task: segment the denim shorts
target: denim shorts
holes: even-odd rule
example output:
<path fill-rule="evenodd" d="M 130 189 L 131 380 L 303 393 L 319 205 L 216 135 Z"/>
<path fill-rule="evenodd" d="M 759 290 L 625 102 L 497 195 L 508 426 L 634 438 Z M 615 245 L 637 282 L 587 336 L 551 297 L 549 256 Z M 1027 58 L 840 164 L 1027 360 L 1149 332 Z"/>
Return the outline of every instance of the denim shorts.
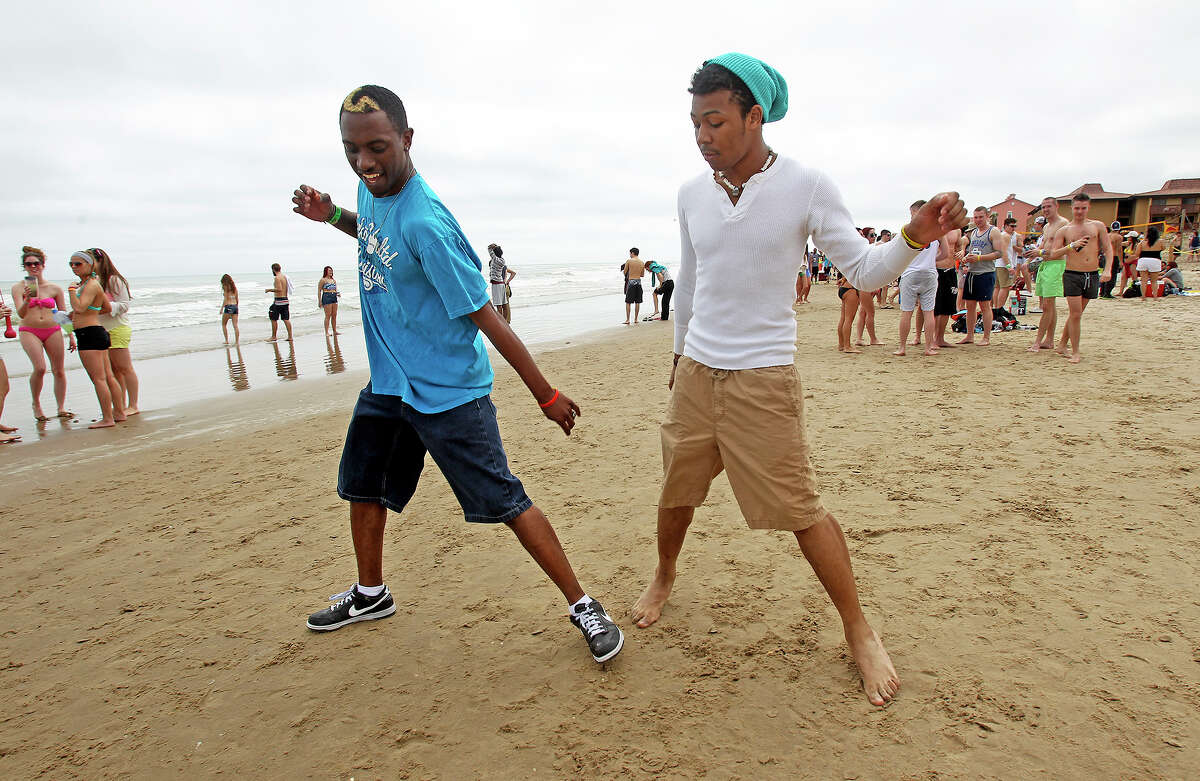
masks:
<path fill-rule="evenodd" d="M 459 502 L 466 521 L 478 523 L 508 523 L 533 506 L 520 481 L 511 473 L 499 434 L 495 407 L 488 395 L 437 414 L 420 413 L 396 396 L 373 394 L 370 383 L 360 393 L 347 433 L 338 474 L 338 495 L 347 501 L 379 503 L 396 512 L 402 511 L 415 492 L 427 451 L 441 470 Z"/>

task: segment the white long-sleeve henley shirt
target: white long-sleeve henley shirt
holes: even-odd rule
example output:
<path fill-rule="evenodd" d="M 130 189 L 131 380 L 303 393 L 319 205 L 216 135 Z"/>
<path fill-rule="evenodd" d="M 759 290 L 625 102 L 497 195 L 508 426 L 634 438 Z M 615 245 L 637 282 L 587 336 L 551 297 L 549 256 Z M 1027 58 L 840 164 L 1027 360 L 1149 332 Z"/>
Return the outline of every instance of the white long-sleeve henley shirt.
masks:
<path fill-rule="evenodd" d="M 731 203 L 723 188 L 707 173 L 685 183 L 678 193 L 678 215 L 681 237 L 681 261 L 675 289 L 675 351 L 711 368 L 738 370 L 793 363 L 797 330 L 793 309 L 795 283 L 809 237 L 857 289 L 874 290 L 899 276 L 918 254 L 902 239 L 872 246 L 858 232 L 837 188 L 826 174 L 781 156 L 771 167 L 749 179 L 736 205 Z"/>

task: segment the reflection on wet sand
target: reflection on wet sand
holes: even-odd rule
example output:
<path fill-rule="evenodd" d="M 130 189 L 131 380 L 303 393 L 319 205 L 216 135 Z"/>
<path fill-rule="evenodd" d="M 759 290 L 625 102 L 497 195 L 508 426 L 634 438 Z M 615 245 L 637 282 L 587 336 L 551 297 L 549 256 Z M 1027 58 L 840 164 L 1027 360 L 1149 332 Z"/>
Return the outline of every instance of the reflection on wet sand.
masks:
<path fill-rule="evenodd" d="M 227 363 L 229 376 L 232 386 L 235 391 L 242 391 L 250 388 L 248 375 L 239 344 L 236 348 L 236 362 L 230 347 L 226 346 Z"/>
<path fill-rule="evenodd" d="M 331 375 L 344 372 L 346 367 L 336 334 L 331 338 L 327 333 L 326 340 L 328 355 L 325 361 L 325 366 L 327 373 Z"/>
<path fill-rule="evenodd" d="M 283 357 L 278 342 L 271 344 L 274 350 L 276 370 L 277 376 L 285 380 L 293 380 L 298 379 L 299 373 L 295 358 L 294 345 L 291 341 L 287 342 L 288 354 L 286 358 Z"/>

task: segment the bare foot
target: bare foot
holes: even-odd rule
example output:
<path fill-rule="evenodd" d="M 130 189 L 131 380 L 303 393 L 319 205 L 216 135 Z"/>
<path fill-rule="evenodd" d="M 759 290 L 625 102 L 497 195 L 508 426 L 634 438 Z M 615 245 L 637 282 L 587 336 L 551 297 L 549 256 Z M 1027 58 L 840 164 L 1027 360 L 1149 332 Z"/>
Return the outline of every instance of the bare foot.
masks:
<path fill-rule="evenodd" d="M 860 347 L 866 346 L 866 343 L 860 340 L 858 340 L 852 343 L 854 344 L 852 345 Z"/>
<path fill-rule="evenodd" d="M 132 416 L 140 414 L 140 410 L 136 407 L 126 408 L 125 413 L 128 416 Z"/>
<path fill-rule="evenodd" d="M 265 340 L 268 343 L 274 343 L 278 342 L 278 339 L 273 338 Z"/>
<path fill-rule="evenodd" d="M 939 350 L 935 347 L 933 348 L 929 348 L 924 351 L 924 356 L 935 356 L 939 354 Z"/>
<path fill-rule="evenodd" d="M 990 345 L 990 341 L 988 338 L 984 338 L 979 342 L 979 346 L 988 346 Z"/>
<path fill-rule="evenodd" d="M 639 628 L 647 628 L 656 622 L 659 618 L 672 590 L 675 575 L 664 576 L 656 567 L 655 575 L 642 594 L 635 603 L 631 611 L 631 617 Z"/>
<path fill-rule="evenodd" d="M 1068 362 L 1072 364 L 1076 364 L 1080 363 L 1081 359 L 1081 355 L 1077 353 L 1072 354 L 1068 360 Z"/>
<path fill-rule="evenodd" d="M 964 338 L 956 343 L 960 345 L 967 344 L 974 344 L 974 339 L 970 336 Z"/>
<path fill-rule="evenodd" d="M 859 670 L 869 702 L 877 706 L 885 705 L 896 696 L 900 687 L 900 679 L 878 635 L 868 626 L 865 634 L 854 637 L 847 631 L 846 638 L 851 654 Z"/>
<path fill-rule="evenodd" d="M 862 354 L 862 350 L 857 349 L 852 346 L 846 348 L 842 350 L 843 353 L 852 354 Z"/>
<path fill-rule="evenodd" d="M 118 423 L 123 422 L 125 422 L 127 418 L 124 416 L 118 416 L 114 414 L 113 420 Z"/>
<path fill-rule="evenodd" d="M 0 433 L 0 444 L 3 444 L 17 442 L 21 440 L 21 436 L 15 434 L 4 432 L 6 433 Z"/>
<path fill-rule="evenodd" d="M 900 348 L 893 352 L 893 356 L 905 356 L 906 354 L 905 347 L 902 345 Z"/>
<path fill-rule="evenodd" d="M 1034 353 L 1038 352 L 1042 349 L 1038 343 L 1035 343 L 1028 348 L 1027 347 L 1027 351 Z"/>
<path fill-rule="evenodd" d="M 1060 345 L 1055 347 L 1053 351 L 1060 356 L 1067 357 L 1066 349 L 1064 345 Z"/>
<path fill-rule="evenodd" d="M 872 340 L 870 343 L 871 346 L 883 346 L 884 344 L 883 342 L 876 339 L 877 340 Z"/>
<path fill-rule="evenodd" d="M 62 418 L 71 418 L 75 417 L 75 413 L 64 409 L 57 412 L 57 417 Z"/>
<path fill-rule="evenodd" d="M 955 345 L 944 341 L 940 341 L 936 346 L 938 348 L 955 348 Z"/>
<path fill-rule="evenodd" d="M 5 433 L 10 433 L 18 430 L 18 427 L 7 426 L 0 424 L 0 432 Z"/>
<path fill-rule="evenodd" d="M 628 320 L 623 322 L 624 325 L 630 325 L 630 323 Z"/>
<path fill-rule="evenodd" d="M 918 346 L 922 343 L 918 340 L 915 340 L 909 343 L 912 346 Z"/>
<path fill-rule="evenodd" d="M 110 427 L 114 427 L 116 423 L 112 420 L 100 420 L 95 422 L 94 422 L 88 426 L 88 429 L 97 429 Z"/>

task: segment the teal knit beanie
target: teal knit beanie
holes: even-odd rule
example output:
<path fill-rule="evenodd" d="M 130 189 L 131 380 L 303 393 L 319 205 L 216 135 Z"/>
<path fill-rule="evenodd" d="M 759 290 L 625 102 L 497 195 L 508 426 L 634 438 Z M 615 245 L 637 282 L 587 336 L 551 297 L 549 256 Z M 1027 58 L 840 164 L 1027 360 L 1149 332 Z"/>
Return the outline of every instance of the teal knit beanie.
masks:
<path fill-rule="evenodd" d="M 725 67 L 737 76 L 746 84 L 756 101 L 763 109 L 765 123 L 778 121 L 786 115 L 788 106 L 787 87 L 786 82 L 780 73 L 770 66 L 758 59 L 741 53 L 730 52 L 708 60 L 703 65 L 714 63 Z"/>

